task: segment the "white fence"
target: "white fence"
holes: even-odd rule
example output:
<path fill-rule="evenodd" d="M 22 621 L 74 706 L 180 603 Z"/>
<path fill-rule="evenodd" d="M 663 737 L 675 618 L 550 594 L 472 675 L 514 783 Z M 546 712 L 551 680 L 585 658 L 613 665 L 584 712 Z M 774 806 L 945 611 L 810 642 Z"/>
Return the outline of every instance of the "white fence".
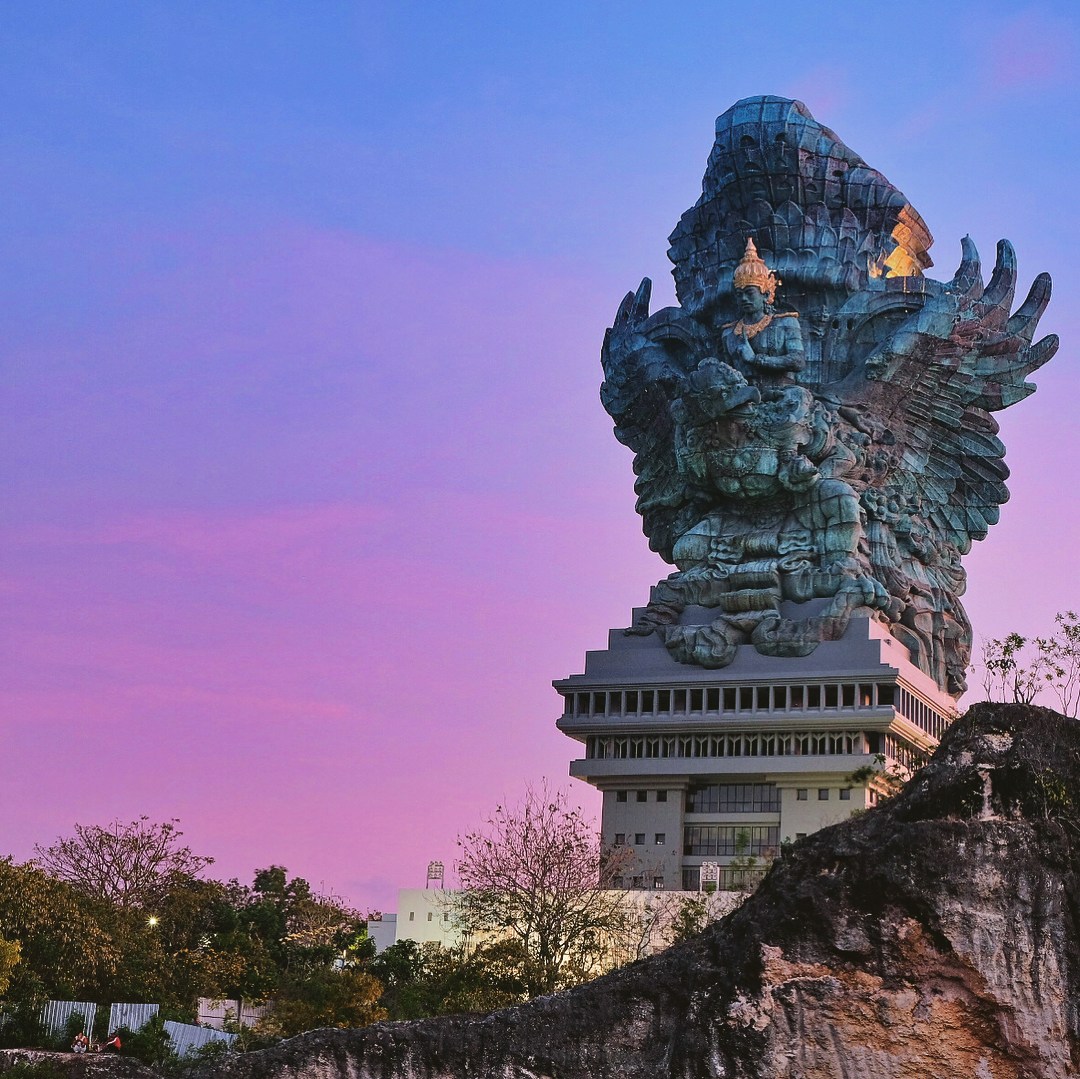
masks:
<path fill-rule="evenodd" d="M 158 1014 L 159 1005 L 155 1004 L 131 1003 L 113 1003 L 110 1008 L 108 1030 L 109 1035 L 123 1026 L 134 1033 L 139 1030 Z"/>
<path fill-rule="evenodd" d="M 221 1042 L 231 1046 L 237 1036 L 208 1027 L 165 1021 L 163 1027 L 171 1042 L 173 1049 L 179 1057 L 184 1057 L 203 1046 L 213 1042 Z"/>
<path fill-rule="evenodd" d="M 72 1015 L 79 1013 L 82 1017 L 82 1030 L 89 1035 L 92 1030 L 98 1007 L 97 1003 L 68 1001 L 47 1001 L 42 1010 L 40 1021 L 48 1037 L 55 1037 L 61 1034 Z"/>

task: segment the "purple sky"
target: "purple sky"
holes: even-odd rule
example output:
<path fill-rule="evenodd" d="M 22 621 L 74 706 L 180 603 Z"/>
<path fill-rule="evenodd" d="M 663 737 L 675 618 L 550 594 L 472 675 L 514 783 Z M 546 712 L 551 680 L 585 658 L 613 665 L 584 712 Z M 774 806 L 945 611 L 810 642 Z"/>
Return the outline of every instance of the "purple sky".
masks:
<path fill-rule="evenodd" d="M 392 908 L 397 887 L 422 885 L 428 859 L 454 860 L 455 838 L 497 802 L 546 777 L 563 784 L 574 746 L 553 729 L 559 702 L 549 682 L 575 672 L 665 571 L 639 534 L 628 451 L 616 444 L 597 398 L 600 341 L 622 295 L 649 274 L 658 306 L 672 300 L 665 237 L 698 193 L 716 114 L 751 93 L 794 95 L 906 193 L 936 236 L 934 277 L 950 277 L 968 231 L 990 265 L 1000 235 L 1016 243 L 1024 289 L 1040 269 L 1052 272 L 1056 294 L 1040 329 L 1062 335 L 1062 352 L 1037 378 L 1041 391 L 1000 417 L 1014 478 L 1001 523 L 969 558 L 968 608 L 979 637 L 1046 630 L 1056 611 L 1080 604 L 1076 570 L 1078 214 L 1071 185 L 1078 169 L 1080 19 L 1069 4 L 968 3 L 840 6 L 826 21 L 809 2 L 737 14 L 731 5 L 582 5 L 275 3 L 40 2 L 6 7 L 0 26 L 3 350 L 0 354 L 0 851 L 22 859 L 78 822 L 179 817 L 189 843 L 227 877 L 277 862 L 365 907 Z"/>

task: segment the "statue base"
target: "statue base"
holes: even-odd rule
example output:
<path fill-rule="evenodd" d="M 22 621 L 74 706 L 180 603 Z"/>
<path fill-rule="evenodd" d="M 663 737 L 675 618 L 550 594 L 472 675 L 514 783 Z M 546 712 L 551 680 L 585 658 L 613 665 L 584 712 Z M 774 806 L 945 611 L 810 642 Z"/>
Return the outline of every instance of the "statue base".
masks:
<path fill-rule="evenodd" d="M 841 640 L 822 642 L 808 657 L 784 658 L 762 655 L 751 646 L 740 646 L 731 664 L 715 671 L 676 662 L 657 633 L 644 637 L 611 630 L 608 649 L 586 653 L 585 672 L 553 683 L 565 702 L 557 727 L 582 745 L 584 755 L 571 763 L 570 774 L 597 787 L 603 794 L 602 833 L 606 846 L 633 846 L 636 863 L 623 884 L 643 888 L 697 890 L 701 885 L 740 889 L 752 884 L 777 854 L 781 842 L 794 840 L 873 805 L 890 789 L 892 777 L 904 777 L 930 754 L 956 713 L 954 701 L 909 660 L 907 650 L 874 618 L 856 616 Z"/>

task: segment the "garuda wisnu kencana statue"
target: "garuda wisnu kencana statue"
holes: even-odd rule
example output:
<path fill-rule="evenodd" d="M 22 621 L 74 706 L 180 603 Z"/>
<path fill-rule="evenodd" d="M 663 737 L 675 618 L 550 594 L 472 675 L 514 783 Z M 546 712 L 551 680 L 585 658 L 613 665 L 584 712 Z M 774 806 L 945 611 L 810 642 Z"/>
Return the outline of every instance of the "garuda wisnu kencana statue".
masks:
<path fill-rule="evenodd" d="M 855 613 L 884 620 L 918 666 L 953 696 L 964 691 L 972 630 L 959 598 L 966 588 L 961 556 L 987 532 L 1008 497 L 1004 451 L 992 415 L 1035 391 L 1025 378 L 1055 354 L 1057 338 L 1032 339 L 1050 296 L 1050 277 L 1040 273 L 1018 311 L 1011 313 L 1017 275 L 1013 248 L 1001 240 L 991 281 L 984 285 L 977 250 L 965 237 L 959 269 L 948 283 L 926 278 L 932 235 L 905 196 L 813 118 L 803 103 L 774 96 L 742 100 L 719 118 L 700 199 L 678 222 L 669 247 L 680 306 L 649 314 L 650 280 L 625 297 L 604 342 L 602 400 L 620 440 L 635 452 L 637 505 L 650 546 L 677 569 L 653 591 L 628 633 L 659 634 L 676 660 L 712 668 L 726 666 L 744 644 L 770 656 L 801 656 L 842 635 Z"/>

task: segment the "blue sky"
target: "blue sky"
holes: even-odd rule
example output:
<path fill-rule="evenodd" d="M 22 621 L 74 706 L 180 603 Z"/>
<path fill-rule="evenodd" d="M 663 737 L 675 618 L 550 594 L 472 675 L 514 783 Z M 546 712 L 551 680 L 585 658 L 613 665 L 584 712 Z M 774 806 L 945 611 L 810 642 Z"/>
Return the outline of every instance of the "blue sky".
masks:
<path fill-rule="evenodd" d="M 646 548 L 633 507 L 631 463 L 597 402 L 599 344 L 621 296 L 650 275 L 656 304 L 672 301 L 666 236 L 697 196 L 717 114 L 758 92 L 795 96 L 910 197 L 935 236 L 933 277 L 950 277 L 969 231 L 989 264 L 1001 235 L 1016 244 L 1023 287 L 1044 268 L 1056 292 L 1041 329 L 1062 335 L 1062 352 L 1037 378 L 1041 391 L 1002 417 L 1015 494 L 990 538 L 971 554 L 968 605 L 979 636 L 1047 629 L 1057 609 L 1076 605 L 1075 544 L 1077 213 L 1071 204 L 1078 149 L 1078 18 L 1069 4 L 603 4 L 87 3 L 7 4 L 0 21 L 2 351 L 0 355 L 0 601 L 9 635 L 0 644 L 1 848 L 21 858 L 78 822 L 176 816 L 222 874 L 243 876 L 275 860 L 366 905 L 386 906 L 490 806 L 545 776 L 561 781 L 574 747 L 553 729 L 559 705 L 549 681 L 577 671 L 665 570 Z M 83 765 L 116 748 L 107 784 Z"/>

